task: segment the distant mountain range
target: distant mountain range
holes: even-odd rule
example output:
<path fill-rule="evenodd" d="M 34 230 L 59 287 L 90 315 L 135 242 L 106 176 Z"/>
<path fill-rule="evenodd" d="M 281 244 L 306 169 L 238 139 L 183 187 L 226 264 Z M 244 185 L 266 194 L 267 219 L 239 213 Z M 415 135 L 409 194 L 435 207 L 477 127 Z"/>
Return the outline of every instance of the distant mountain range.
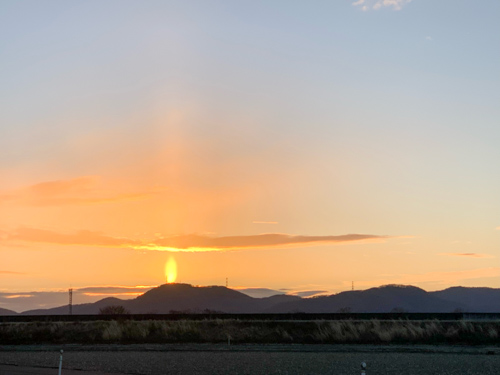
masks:
<path fill-rule="evenodd" d="M 94 303 L 73 305 L 73 314 L 98 314 L 101 309 L 107 306 L 122 306 L 131 313 L 135 314 L 184 312 L 189 313 L 215 312 L 234 313 L 287 313 L 294 312 L 317 313 L 351 312 L 355 313 L 408 312 L 500 312 L 500 289 L 455 287 L 435 292 L 429 292 L 413 286 L 389 285 L 362 291 L 349 291 L 333 295 L 308 298 L 282 294 L 263 298 L 255 298 L 240 292 L 220 286 L 199 287 L 186 284 L 165 284 L 148 291 L 135 299 L 123 300 L 116 298 L 106 298 Z M 20 313 L 24 315 L 68 315 L 68 305 L 55 308 L 32 310 Z M 0 315 L 16 315 L 13 311 L 0 308 Z"/>

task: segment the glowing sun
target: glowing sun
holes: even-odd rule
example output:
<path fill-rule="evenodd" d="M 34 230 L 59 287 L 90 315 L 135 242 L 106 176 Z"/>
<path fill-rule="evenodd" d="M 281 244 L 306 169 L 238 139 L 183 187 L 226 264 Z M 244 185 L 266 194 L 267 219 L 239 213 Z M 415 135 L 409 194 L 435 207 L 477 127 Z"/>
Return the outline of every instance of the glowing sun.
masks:
<path fill-rule="evenodd" d="M 174 257 L 170 257 L 166 263 L 165 267 L 165 271 L 166 279 L 167 283 L 174 283 L 177 277 L 177 264 Z"/>

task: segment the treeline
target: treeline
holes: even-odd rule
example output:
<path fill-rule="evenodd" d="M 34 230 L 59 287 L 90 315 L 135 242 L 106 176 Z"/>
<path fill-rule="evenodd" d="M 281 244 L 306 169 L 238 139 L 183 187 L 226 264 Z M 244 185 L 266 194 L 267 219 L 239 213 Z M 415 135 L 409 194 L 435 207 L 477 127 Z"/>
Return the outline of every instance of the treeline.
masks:
<path fill-rule="evenodd" d="M 7 322 L 32 322 L 41 321 L 50 322 L 65 321 L 87 321 L 124 319 L 131 320 L 210 320 L 218 319 L 225 320 L 272 320 L 270 321 L 303 320 L 313 321 L 322 320 L 431 320 L 500 320 L 500 313 L 409 313 L 405 312 L 399 313 L 305 313 L 297 312 L 293 313 L 247 314 L 242 313 L 236 314 L 209 310 L 205 310 L 200 313 L 193 313 L 189 311 L 183 311 L 173 310 L 168 314 L 132 314 L 127 310 L 118 305 L 119 310 L 114 306 L 102 308 L 98 314 L 86 315 L 77 314 L 71 315 L 67 314 L 61 315 L 8 315 L 0 316 L 0 323 Z"/>

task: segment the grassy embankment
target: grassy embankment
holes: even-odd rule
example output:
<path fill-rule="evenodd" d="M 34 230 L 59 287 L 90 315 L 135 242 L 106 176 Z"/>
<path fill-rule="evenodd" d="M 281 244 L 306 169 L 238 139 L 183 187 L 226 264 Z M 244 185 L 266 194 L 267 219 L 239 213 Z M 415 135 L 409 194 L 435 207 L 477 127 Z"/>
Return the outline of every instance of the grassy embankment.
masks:
<path fill-rule="evenodd" d="M 355 344 L 482 344 L 495 345 L 499 343 L 500 329 L 500 322 L 460 321 L 408 321 L 404 320 L 384 321 L 373 320 L 365 321 L 263 321 L 219 320 L 144 321 L 122 320 L 83 322 L 50 322 L 4 323 L 0 324 L 0 344 L 21 344 L 74 343 L 90 344 L 103 343 L 215 343 L 226 342 L 230 336 L 232 343 L 282 343 Z"/>

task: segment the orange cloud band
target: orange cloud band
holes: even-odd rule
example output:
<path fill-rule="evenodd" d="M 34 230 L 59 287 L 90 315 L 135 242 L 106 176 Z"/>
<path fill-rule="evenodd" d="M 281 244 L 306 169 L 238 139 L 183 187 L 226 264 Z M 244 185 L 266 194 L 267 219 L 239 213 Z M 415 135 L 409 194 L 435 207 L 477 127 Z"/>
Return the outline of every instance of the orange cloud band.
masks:
<path fill-rule="evenodd" d="M 213 237 L 196 235 L 182 235 L 156 239 L 152 241 L 144 241 L 107 236 L 96 232 L 86 231 L 81 231 L 74 234 L 63 234 L 46 230 L 31 228 L 20 228 L 4 237 L 8 240 L 49 243 L 63 245 L 76 245 L 131 248 L 143 250 L 196 252 L 201 251 L 218 251 L 244 249 L 265 248 L 318 245 L 366 241 L 375 242 L 382 241 L 391 237 L 366 234 L 352 234 L 333 236 L 322 236 L 292 235 L 278 233 L 238 236 Z"/>
<path fill-rule="evenodd" d="M 4 296 L 4 298 L 9 299 L 26 298 L 30 298 L 34 296 L 33 294 L 10 294 L 12 295 L 8 295 Z"/>
<path fill-rule="evenodd" d="M 98 297 L 103 296 L 114 296 L 118 297 L 123 296 L 139 296 L 145 293 L 143 292 L 133 292 L 113 293 L 93 293 L 87 292 L 89 293 L 83 293 L 84 295 L 93 297 L 96 296 Z"/>

